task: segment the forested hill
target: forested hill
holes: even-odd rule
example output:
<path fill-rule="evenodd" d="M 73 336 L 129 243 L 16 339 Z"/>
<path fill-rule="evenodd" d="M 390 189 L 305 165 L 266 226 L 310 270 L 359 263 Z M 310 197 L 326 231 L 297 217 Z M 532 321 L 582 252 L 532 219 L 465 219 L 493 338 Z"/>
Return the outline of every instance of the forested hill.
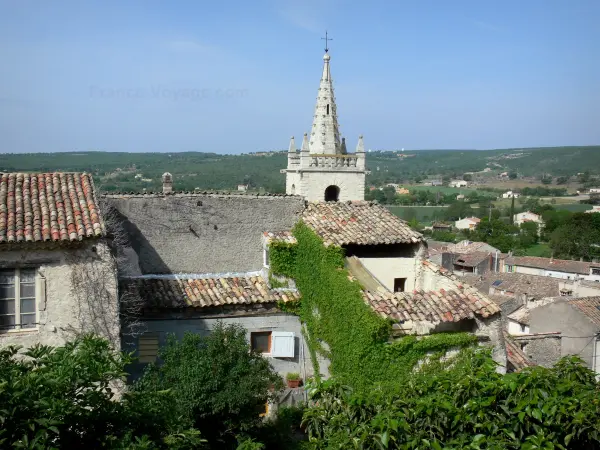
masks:
<path fill-rule="evenodd" d="M 160 186 L 160 175 L 168 170 L 175 176 L 176 189 L 191 190 L 195 188 L 206 189 L 235 189 L 238 184 L 246 184 L 272 192 L 282 192 L 284 188 L 284 175 L 279 171 L 286 166 L 286 152 L 277 152 L 235 155 L 222 155 L 211 153 L 131 153 L 75 152 L 69 153 L 19 154 L 0 154 L 0 171 L 87 171 L 93 173 L 100 188 L 104 190 L 158 190 Z M 570 176 L 581 172 L 600 173 L 600 146 L 564 147 L 491 150 L 487 151 L 463 150 L 374 151 L 367 154 L 367 166 L 371 171 L 367 183 L 399 182 L 421 176 L 459 176 L 466 172 L 483 171 L 486 167 L 495 171 L 513 171 L 524 177 L 538 177 L 543 174 L 554 176 Z"/>

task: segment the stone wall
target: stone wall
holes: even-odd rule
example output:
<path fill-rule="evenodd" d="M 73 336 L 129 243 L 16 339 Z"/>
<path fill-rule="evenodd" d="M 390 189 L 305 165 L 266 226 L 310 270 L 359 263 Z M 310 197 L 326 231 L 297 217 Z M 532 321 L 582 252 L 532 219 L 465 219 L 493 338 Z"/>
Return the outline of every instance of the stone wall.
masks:
<path fill-rule="evenodd" d="M 296 196 L 204 195 L 174 195 L 107 196 L 108 200 L 117 210 L 128 234 L 132 251 L 128 254 L 131 265 L 139 269 L 128 274 L 132 276 L 143 274 L 244 272 L 262 269 L 263 263 L 262 232 L 291 230 L 300 217 L 304 204 L 302 198 Z"/>
<path fill-rule="evenodd" d="M 572 355 L 579 355 L 586 363 L 588 367 L 593 368 L 594 347 L 592 344 L 593 336 L 599 331 L 599 327 L 592 322 L 574 307 L 570 305 L 565 301 L 558 301 L 553 303 L 538 307 L 531 311 L 530 328 L 532 334 L 554 332 L 562 332 L 561 346 L 561 356 Z M 548 356 L 542 356 L 536 355 L 535 358 L 549 360 Z"/>
<path fill-rule="evenodd" d="M 521 346 L 524 353 L 533 363 L 545 367 L 552 367 L 561 357 L 561 334 L 550 334 L 548 335 L 539 335 L 535 336 L 531 335 L 523 336 L 513 336 L 513 338 L 517 344 Z"/>
<path fill-rule="evenodd" d="M 286 191 L 289 195 L 294 191 L 296 195 L 300 195 L 309 201 L 323 201 L 325 190 L 328 186 L 333 185 L 337 186 L 340 190 L 339 195 L 339 201 L 358 200 L 364 200 L 365 180 L 365 172 L 323 171 L 304 171 L 300 173 L 287 173 L 286 178 Z"/>
<path fill-rule="evenodd" d="M 120 349 L 120 330 L 117 294 L 117 279 L 116 266 L 105 241 L 93 241 L 82 244 L 81 248 L 46 250 L 0 251 L 0 268 L 12 269 L 17 268 L 36 268 L 37 328 L 15 331 L 0 331 L 0 345 L 16 344 L 28 347 L 37 343 L 59 346 L 83 332 L 93 332 L 109 339 L 115 348 Z"/>

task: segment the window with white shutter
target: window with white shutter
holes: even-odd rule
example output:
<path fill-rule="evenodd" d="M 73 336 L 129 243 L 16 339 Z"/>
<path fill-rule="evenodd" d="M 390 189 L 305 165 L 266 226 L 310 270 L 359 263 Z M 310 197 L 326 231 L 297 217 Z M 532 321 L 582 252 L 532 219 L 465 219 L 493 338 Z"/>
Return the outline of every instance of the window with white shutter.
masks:
<path fill-rule="evenodd" d="M 271 335 L 271 357 L 294 357 L 295 337 L 294 332 L 279 332 L 273 331 Z"/>

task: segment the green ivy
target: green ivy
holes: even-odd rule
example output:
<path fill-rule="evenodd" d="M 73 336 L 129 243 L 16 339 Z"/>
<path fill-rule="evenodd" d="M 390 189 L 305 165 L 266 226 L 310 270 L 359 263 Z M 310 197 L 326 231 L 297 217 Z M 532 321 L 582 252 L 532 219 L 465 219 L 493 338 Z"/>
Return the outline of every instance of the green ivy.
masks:
<path fill-rule="evenodd" d="M 293 230 L 298 244 L 272 243 L 270 247 L 270 261 L 273 272 L 293 278 L 302 296 L 299 314 L 308 331 L 308 343 L 312 360 L 316 360 L 315 353 L 319 352 L 331 360 L 330 371 L 341 382 L 360 390 L 372 389 L 375 384 L 392 390 L 402 384 L 418 362 L 425 359 L 434 360 L 451 348 L 463 348 L 473 344 L 477 338 L 467 333 L 441 333 L 422 338 L 408 336 L 390 343 L 391 323 L 378 315 L 364 302 L 360 284 L 350 280 L 348 272 L 344 268 L 344 253 L 342 248 L 335 246 L 324 246 L 323 241 L 306 225 L 299 223 Z"/>

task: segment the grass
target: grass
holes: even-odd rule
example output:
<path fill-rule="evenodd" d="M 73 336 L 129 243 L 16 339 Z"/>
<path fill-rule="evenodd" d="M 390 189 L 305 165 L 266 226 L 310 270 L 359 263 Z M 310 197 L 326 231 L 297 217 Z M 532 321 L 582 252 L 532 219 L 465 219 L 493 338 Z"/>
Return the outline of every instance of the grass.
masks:
<path fill-rule="evenodd" d="M 434 186 L 412 185 L 406 185 L 402 187 L 404 187 L 410 190 L 421 191 L 441 192 L 443 194 L 463 194 L 465 195 L 473 191 L 478 191 L 473 188 L 458 188 L 442 186 Z M 491 193 L 487 193 L 484 191 L 479 191 L 477 192 L 488 194 L 491 196 L 495 196 L 496 195 Z"/>
<path fill-rule="evenodd" d="M 544 243 L 539 243 L 526 249 L 523 256 L 546 257 L 551 257 L 552 252 L 548 244 Z"/>
<path fill-rule="evenodd" d="M 442 220 L 444 215 L 444 211 L 446 207 L 442 206 L 388 206 L 387 208 L 396 216 L 404 220 L 409 221 L 415 218 L 420 222 L 430 222 L 436 220 Z"/>
<path fill-rule="evenodd" d="M 592 209 L 592 205 L 586 204 L 574 203 L 570 203 L 572 204 L 562 204 L 552 205 L 558 210 L 567 210 L 573 212 L 581 212 Z"/>

